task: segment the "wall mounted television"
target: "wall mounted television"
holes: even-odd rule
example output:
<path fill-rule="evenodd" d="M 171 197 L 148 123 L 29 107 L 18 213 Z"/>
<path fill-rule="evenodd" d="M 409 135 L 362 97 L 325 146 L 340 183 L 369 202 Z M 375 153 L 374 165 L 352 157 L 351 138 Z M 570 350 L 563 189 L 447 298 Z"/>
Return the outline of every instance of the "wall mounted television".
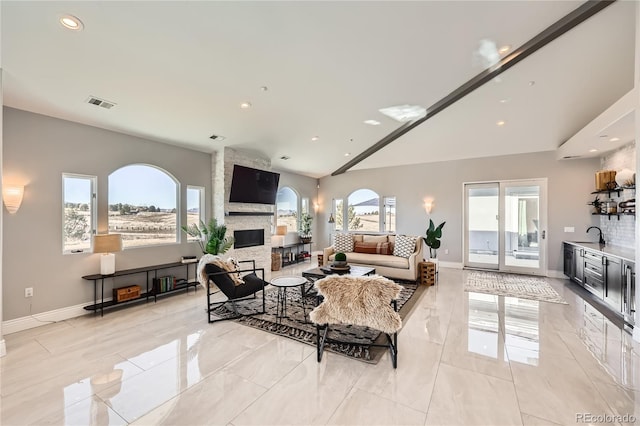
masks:
<path fill-rule="evenodd" d="M 275 204 L 278 188 L 280 174 L 274 172 L 266 171 L 238 165 L 234 165 L 230 191 L 229 202 L 233 202 L 263 204 Z"/>

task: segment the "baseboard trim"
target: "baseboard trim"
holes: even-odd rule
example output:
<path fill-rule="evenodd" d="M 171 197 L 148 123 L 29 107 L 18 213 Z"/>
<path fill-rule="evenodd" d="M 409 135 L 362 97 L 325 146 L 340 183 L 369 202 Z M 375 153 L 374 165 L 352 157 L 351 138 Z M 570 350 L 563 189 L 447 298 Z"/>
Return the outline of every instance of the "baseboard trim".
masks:
<path fill-rule="evenodd" d="M 4 357 L 6 354 L 6 344 L 4 339 L 3 339 L 1 340 L 0 341 L 0 357 Z"/>
<path fill-rule="evenodd" d="M 44 325 L 48 323 L 56 322 L 88 314 L 89 312 L 84 309 L 85 303 L 78 305 L 67 307 L 23 317 L 5 321 L 2 324 L 2 332 L 6 335 Z"/>
<path fill-rule="evenodd" d="M 548 270 L 547 272 L 547 276 L 549 277 L 562 279 L 563 278 L 567 278 L 564 274 L 564 272 L 563 271 L 555 270 Z"/>
<path fill-rule="evenodd" d="M 454 262 L 438 261 L 439 268 L 440 267 L 441 267 L 453 269 L 463 269 L 463 264 L 460 262 Z"/>

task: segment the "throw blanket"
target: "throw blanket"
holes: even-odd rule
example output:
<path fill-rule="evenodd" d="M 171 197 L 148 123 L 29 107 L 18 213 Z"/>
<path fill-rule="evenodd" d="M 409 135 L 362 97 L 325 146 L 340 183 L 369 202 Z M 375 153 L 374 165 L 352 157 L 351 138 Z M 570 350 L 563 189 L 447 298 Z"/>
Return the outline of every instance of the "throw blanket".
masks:
<path fill-rule="evenodd" d="M 206 288 L 208 279 L 205 267 L 208 264 L 213 264 L 224 270 L 231 272 L 236 272 L 228 275 L 233 281 L 236 286 L 244 284 L 237 272 L 238 268 L 238 263 L 233 257 L 225 260 L 219 255 L 204 254 L 200 260 L 197 269 L 198 280 L 201 285 Z"/>
<path fill-rule="evenodd" d="M 310 318 L 313 323 L 320 324 L 349 324 L 369 327 L 390 334 L 397 332 L 402 326 L 402 321 L 400 316 L 390 304 L 392 300 L 397 299 L 400 294 L 402 287 L 394 282 L 381 276 L 343 276 L 333 275 L 316 281 L 315 286 L 323 297 L 324 301 L 310 313 Z"/>

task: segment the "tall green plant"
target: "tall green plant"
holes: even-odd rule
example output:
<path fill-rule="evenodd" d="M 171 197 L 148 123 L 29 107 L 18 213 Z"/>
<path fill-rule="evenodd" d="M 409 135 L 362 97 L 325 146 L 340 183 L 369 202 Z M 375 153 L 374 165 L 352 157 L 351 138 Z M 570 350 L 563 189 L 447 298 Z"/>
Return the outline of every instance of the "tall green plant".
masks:
<path fill-rule="evenodd" d="M 299 229 L 301 238 L 302 237 L 311 237 L 312 233 L 311 232 L 313 218 L 312 217 L 309 213 L 303 213 L 301 216 L 300 223 L 300 227 Z"/>
<path fill-rule="evenodd" d="M 187 226 L 182 226 L 181 229 L 189 236 L 196 238 L 203 252 L 215 255 L 224 253 L 230 249 L 234 242 L 234 237 L 224 237 L 228 228 L 224 225 L 218 225 L 216 218 L 211 218 L 207 225 L 201 220 L 199 225 L 193 223 Z"/>
<path fill-rule="evenodd" d="M 441 244 L 440 238 L 442 237 L 442 229 L 446 222 L 442 222 L 441 224 L 436 227 L 433 221 L 430 218 L 430 222 L 428 230 L 426 232 L 426 237 L 423 238 L 426 244 L 430 249 L 430 254 L 431 258 L 437 258 L 437 249 L 440 248 Z"/>

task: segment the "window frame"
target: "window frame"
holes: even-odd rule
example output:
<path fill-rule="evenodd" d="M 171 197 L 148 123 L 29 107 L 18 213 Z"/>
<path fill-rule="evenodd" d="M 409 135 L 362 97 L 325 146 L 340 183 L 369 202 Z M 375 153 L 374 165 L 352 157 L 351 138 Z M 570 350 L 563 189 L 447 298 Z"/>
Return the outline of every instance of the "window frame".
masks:
<path fill-rule="evenodd" d="M 301 210 L 301 196 L 299 192 L 294 188 L 290 186 L 282 186 L 284 187 L 278 188 L 278 192 L 285 189 L 290 189 L 296 197 L 296 204 L 295 227 L 292 229 L 288 229 L 287 228 L 288 232 L 298 231 L 299 229 Z M 279 219 L 278 212 L 278 196 L 276 196 L 275 213 L 275 220 L 276 226 L 281 225 L 278 220 Z"/>
<path fill-rule="evenodd" d="M 66 214 L 65 208 L 66 202 L 65 179 L 81 179 L 88 180 L 90 185 L 90 219 L 89 224 L 90 230 L 89 232 L 91 236 L 95 235 L 97 232 L 97 176 L 74 173 L 69 173 L 63 172 L 61 181 L 62 185 L 62 192 L 61 196 L 62 206 L 61 210 L 62 214 L 61 221 L 62 238 L 61 245 L 63 255 L 87 253 L 93 253 L 93 238 L 90 239 L 88 249 L 67 249 L 65 243 L 65 235 L 64 233 Z"/>
<path fill-rule="evenodd" d="M 356 234 L 361 233 L 397 234 L 397 197 L 394 195 L 380 195 L 374 190 L 370 188 L 357 188 L 349 193 L 346 198 L 337 198 L 333 199 L 332 211 L 336 220 L 333 231 L 335 232 L 350 233 Z M 350 230 L 348 226 L 348 217 L 349 197 L 360 190 L 368 190 L 374 193 L 378 196 L 378 210 L 379 214 L 378 231 Z M 386 212 L 387 214 L 385 201 L 392 198 L 395 199 L 394 212 L 396 218 L 395 229 L 387 231 L 385 222 Z M 339 227 L 338 220 L 338 204 L 342 202 L 341 216 L 343 219 L 342 227 Z"/>
<path fill-rule="evenodd" d="M 170 172 L 159 166 L 147 163 L 133 163 L 129 164 L 125 164 L 110 172 L 107 178 L 107 182 L 109 182 L 109 178 L 115 173 L 125 168 L 135 166 L 141 166 L 155 169 L 163 173 L 173 181 L 175 185 L 175 190 L 176 204 L 174 208 L 176 212 L 176 223 L 175 240 L 173 241 L 149 244 L 144 244 L 132 246 L 127 246 L 126 233 L 114 232 L 115 233 L 121 233 L 123 237 L 123 251 L 126 250 L 154 247 L 163 247 L 171 245 L 181 244 L 181 235 L 182 231 L 180 225 L 182 222 L 182 205 L 181 188 L 182 186 L 178 179 Z M 108 213 L 110 205 L 112 204 L 109 195 L 110 187 L 108 187 L 107 196 L 107 228 L 109 233 L 111 233 Z"/>
<path fill-rule="evenodd" d="M 189 192 L 190 190 L 194 191 L 198 191 L 199 197 L 199 213 L 198 226 L 201 221 L 206 223 L 205 219 L 206 219 L 205 209 L 206 205 L 205 200 L 206 191 L 205 187 L 194 185 L 186 185 L 185 208 L 185 217 L 187 221 L 186 225 L 189 226 L 188 220 Z M 197 242 L 198 238 L 187 235 L 186 239 L 188 243 L 189 242 Z M 182 236 L 182 233 L 179 234 Z"/>

